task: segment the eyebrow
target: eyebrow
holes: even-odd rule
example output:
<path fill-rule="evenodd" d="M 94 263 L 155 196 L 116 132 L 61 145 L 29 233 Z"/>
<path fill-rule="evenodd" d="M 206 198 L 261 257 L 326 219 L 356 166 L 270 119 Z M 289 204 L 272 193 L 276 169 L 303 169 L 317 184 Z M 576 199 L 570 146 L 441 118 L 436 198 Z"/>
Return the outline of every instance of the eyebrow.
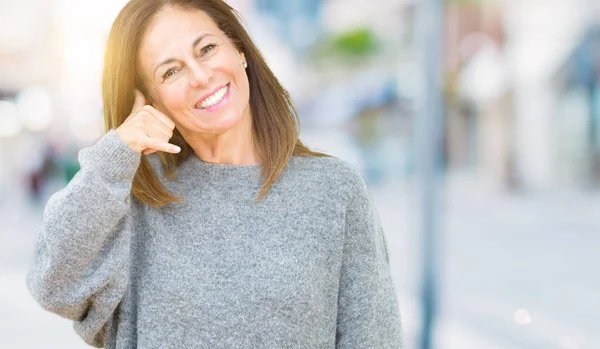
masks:
<path fill-rule="evenodd" d="M 159 63 L 155 68 L 153 74 L 154 77 L 156 75 L 156 71 L 162 66 L 173 62 L 177 60 L 174 58 L 167 58 Z M 191 47 L 193 48 L 201 42 L 204 38 L 208 36 L 212 36 L 211 34 L 205 33 L 199 36 L 192 42 Z"/>

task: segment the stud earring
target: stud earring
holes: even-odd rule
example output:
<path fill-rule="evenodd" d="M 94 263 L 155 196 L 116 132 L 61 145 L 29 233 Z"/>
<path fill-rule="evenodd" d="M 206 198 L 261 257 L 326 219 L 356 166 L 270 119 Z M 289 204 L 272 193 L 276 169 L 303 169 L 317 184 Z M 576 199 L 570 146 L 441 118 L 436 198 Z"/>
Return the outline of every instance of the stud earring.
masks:
<path fill-rule="evenodd" d="M 247 62 L 243 62 L 242 64 L 245 69 L 249 66 L 248 65 Z"/>

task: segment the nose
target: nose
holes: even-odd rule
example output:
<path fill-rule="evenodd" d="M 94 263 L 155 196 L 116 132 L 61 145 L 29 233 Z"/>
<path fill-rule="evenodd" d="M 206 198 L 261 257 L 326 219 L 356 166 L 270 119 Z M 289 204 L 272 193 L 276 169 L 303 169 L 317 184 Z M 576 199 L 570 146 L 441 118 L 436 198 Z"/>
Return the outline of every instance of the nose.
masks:
<path fill-rule="evenodd" d="M 212 76 L 212 69 L 208 65 L 198 61 L 194 61 L 189 64 L 190 78 L 190 86 L 195 88 L 204 86 L 208 85 Z"/>

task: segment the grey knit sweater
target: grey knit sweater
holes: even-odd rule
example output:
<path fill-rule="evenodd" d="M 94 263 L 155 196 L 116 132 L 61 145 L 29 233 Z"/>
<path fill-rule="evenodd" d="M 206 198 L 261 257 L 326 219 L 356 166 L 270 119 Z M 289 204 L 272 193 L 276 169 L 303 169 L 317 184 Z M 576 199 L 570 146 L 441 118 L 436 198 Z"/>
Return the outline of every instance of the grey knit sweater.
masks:
<path fill-rule="evenodd" d="M 158 175 L 169 190 L 184 197 L 184 201 L 157 209 L 141 203 L 131 195 L 131 186 L 141 155 L 129 148 L 112 129 L 95 144 L 79 152 L 81 169 L 67 186 L 53 195 L 46 205 L 27 279 L 28 289 L 43 308 L 74 321 L 74 329 L 90 346 L 111 348 L 211 348 L 328 348 L 335 349 L 401 348 L 401 329 L 398 303 L 389 270 L 386 240 L 363 180 L 354 168 L 337 158 L 292 157 L 282 175 L 262 201 L 254 202 L 260 186 L 260 165 L 231 165 L 207 163 L 193 155 L 179 167 L 176 179 L 166 180 L 154 153 L 149 158 Z"/>

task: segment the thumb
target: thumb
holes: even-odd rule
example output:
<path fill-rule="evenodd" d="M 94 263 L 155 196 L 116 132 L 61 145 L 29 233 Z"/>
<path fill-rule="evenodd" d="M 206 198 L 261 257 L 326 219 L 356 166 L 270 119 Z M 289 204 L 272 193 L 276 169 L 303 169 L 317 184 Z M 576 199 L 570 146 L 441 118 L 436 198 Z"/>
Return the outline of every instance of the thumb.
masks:
<path fill-rule="evenodd" d="M 143 107 L 146 103 L 146 101 L 144 95 L 137 89 L 135 89 L 134 92 L 135 92 L 135 96 L 134 103 L 132 109 L 132 114 L 136 112 Z"/>

